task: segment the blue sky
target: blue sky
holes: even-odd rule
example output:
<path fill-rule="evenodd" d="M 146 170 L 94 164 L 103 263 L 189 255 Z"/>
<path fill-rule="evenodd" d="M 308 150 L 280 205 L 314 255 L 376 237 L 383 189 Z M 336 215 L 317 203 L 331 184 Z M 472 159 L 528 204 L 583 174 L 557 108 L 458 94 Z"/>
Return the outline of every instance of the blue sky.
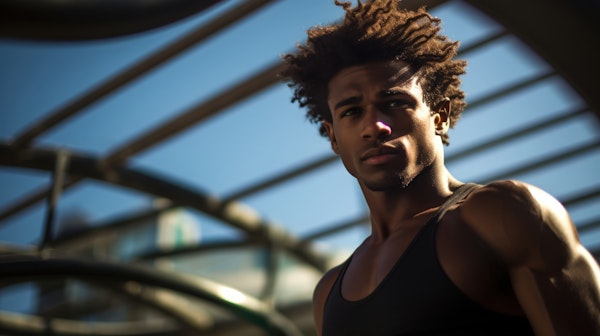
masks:
<path fill-rule="evenodd" d="M 37 144 L 80 151 L 103 157 L 124 144 L 272 63 L 303 40 L 308 27 L 337 20 L 341 12 L 331 1 L 315 0 L 277 0 L 257 13 L 184 53 L 95 104 L 37 139 Z M 165 176 L 218 197 L 223 197 L 239 189 L 330 153 L 328 142 L 317 135 L 316 127 L 307 122 L 298 107 L 288 102 L 292 92 L 284 85 L 278 84 L 132 158 L 132 166 Z M 37 42 L 0 40 L 0 141 L 9 141 L 39 118 L 86 92 L 97 84 L 167 44 L 186 32 L 240 2 L 226 1 L 209 11 L 162 28 L 134 35 L 104 40 L 80 42 Z M 264 192 L 240 200 L 265 217 L 300 236 L 363 214 L 365 206 L 357 186 L 338 162 Z M 570 111 L 584 105 L 578 96 L 557 76 L 490 104 L 467 111 L 451 135 L 451 143 L 447 155 L 528 124 Z M 589 113 L 571 121 L 514 143 L 509 143 L 477 156 L 448 165 L 458 179 L 482 181 L 512 167 L 598 138 L 598 121 Z M 468 73 L 462 80 L 470 102 L 501 88 L 552 69 L 513 37 L 507 37 L 487 47 L 464 56 L 469 62 Z M 85 181 L 66 191 L 59 201 L 58 220 L 73 212 L 83 213 L 94 223 L 152 206 L 153 197 L 96 181 Z M 600 158 L 600 151 L 596 150 L 586 155 L 539 172 L 510 176 L 533 183 L 561 198 L 600 186 L 596 171 Z M 444 33 L 466 46 L 502 28 L 459 1 L 452 1 L 432 11 L 444 20 Z M 0 167 L 0 209 L 50 182 L 50 173 Z M 41 204 L 0 224 L 0 242 L 23 245 L 37 242 L 42 233 L 45 205 Z M 327 248 L 347 250 L 357 245 L 369 231 L 361 226 L 344 234 L 322 240 Z M 237 235 L 235 231 L 201 214 L 194 213 L 201 225 L 203 240 Z M 598 200 L 593 200 L 570 209 L 576 223 L 599 217 Z M 587 246 L 600 246 L 597 231 L 586 235 L 583 240 Z"/>

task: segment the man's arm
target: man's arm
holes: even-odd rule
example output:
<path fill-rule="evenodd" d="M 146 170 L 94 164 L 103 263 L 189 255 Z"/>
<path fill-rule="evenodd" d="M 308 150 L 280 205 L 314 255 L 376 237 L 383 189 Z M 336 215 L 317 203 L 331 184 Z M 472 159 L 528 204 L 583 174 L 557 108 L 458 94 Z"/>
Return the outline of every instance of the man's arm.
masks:
<path fill-rule="evenodd" d="M 465 220 L 486 242 L 505 264 L 509 273 L 515 294 L 537 335 L 600 335 L 600 271 L 597 263 L 590 254 L 581 244 L 574 226 L 567 212 L 559 202 L 547 193 L 535 187 L 523 183 L 511 181 L 502 181 L 489 184 L 474 192 L 463 204 L 461 212 Z"/>

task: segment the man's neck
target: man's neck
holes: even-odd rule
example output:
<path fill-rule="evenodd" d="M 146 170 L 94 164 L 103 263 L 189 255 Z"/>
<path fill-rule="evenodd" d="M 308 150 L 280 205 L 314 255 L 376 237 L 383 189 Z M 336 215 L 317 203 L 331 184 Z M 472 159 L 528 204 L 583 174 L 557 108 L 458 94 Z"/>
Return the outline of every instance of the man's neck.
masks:
<path fill-rule="evenodd" d="M 384 191 L 372 191 L 361 184 L 361 188 L 370 211 L 371 215 L 372 237 L 380 239 L 385 239 L 388 234 L 398 229 L 403 227 L 403 223 L 415 223 L 412 221 L 421 215 L 431 212 L 439 207 L 453 192 L 462 183 L 457 180 L 444 168 L 440 174 L 436 174 L 432 176 L 427 174 L 421 175 L 414 179 L 408 186 L 395 188 Z"/>

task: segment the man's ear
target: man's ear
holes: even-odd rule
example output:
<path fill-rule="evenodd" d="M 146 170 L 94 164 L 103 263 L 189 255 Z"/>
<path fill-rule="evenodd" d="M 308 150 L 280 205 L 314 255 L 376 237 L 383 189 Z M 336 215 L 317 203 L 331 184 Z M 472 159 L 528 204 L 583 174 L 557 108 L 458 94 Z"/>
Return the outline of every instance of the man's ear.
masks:
<path fill-rule="evenodd" d="M 449 98 L 446 98 L 437 105 L 436 109 L 433 114 L 434 118 L 435 128 L 437 135 L 443 135 L 448 131 L 450 124 L 451 106 L 451 102 Z"/>
<path fill-rule="evenodd" d="M 332 123 L 325 120 L 324 121 L 323 119 L 322 124 L 326 131 L 330 141 L 332 149 L 335 154 L 339 154 L 339 150 Z"/>

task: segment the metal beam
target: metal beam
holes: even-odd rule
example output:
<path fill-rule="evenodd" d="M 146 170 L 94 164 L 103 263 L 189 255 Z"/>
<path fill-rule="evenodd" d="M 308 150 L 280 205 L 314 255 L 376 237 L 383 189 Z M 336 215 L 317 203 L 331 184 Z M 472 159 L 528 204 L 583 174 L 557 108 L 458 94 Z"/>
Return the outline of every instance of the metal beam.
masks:
<path fill-rule="evenodd" d="M 596 140 L 579 146 L 575 148 L 568 149 L 557 153 L 553 153 L 545 157 L 500 173 L 480 179 L 477 183 L 484 183 L 491 181 L 512 178 L 517 175 L 521 175 L 552 164 L 588 153 L 592 151 L 600 149 L 600 140 Z"/>
<path fill-rule="evenodd" d="M 18 199 L 10 204 L 0 211 L 0 226 L 2 225 L 4 220 L 23 211 L 47 198 L 51 194 L 52 190 L 52 186 L 45 186 L 36 190 L 31 193 L 26 195 L 22 198 Z M 68 176 L 62 185 L 62 189 L 64 190 L 75 184 L 79 182 L 83 179 L 82 177 Z"/>
<path fill-rule="evenodd" d="M 339 157 L 335 155 L 327 154 L 303 165 L 272 177 L 255 183 L 232 193 L 224 198 L 224 202 L 238 200 L 269 188 L 305 174 L 339 160 Z"/>
<path fill-rule="evenodd" d="M 445 160 L 446 163 L 451 163 L 482 152 L 503 144 L 516 141 L 535 132 L 543 131 L 548 128 L 570 120 L 583 115 L 589 110 L 585 109 L 579 109 L 551 118 L 549 118 L 539 123 L 522 127 L 506 133 L 495 138 L 483 142 L 479 142 L 464 149 L 448 155 Z"/>
<path fill-rule="evenodd" d="M 13 146 L 18 147 L 27 146 L 38 136 L 55 126 L 80 112 L 84 109 L 153 69 L 198 43 L 231 25 L 248 15 L 261 8 L 273 0 L 249 0 L 213 20 L 194 29 L 190 32 L 121 72 L 111 77 L 58 110 L 52 112 L 26 129 L 13 140 Z"/>
<path fill-rule="evenodd" d="M 258 72 L 234 86 L 224 90 L 222 92 L 182 113 L 170 120 L 162 124 L 158 125 L 153 129 L 131 141 L 121 146 L 106 157 L 104 161 L 109 164 L 125 162 L 128 158 L 141 152 L 179 133 L 201 121 L 263 90 L 277 82 L 277 76 L 283 69 L 283 62 L 275 62 L 266 68 Z"/>

